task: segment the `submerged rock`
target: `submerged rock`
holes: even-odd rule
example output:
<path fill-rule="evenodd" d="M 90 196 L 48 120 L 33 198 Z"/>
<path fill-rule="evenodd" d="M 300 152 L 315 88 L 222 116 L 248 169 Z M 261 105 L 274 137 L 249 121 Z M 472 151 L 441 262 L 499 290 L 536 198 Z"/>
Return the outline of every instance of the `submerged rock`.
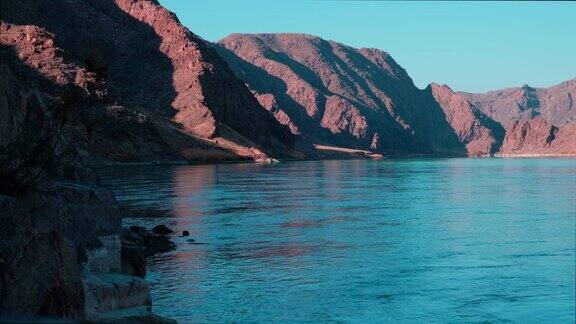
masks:
<path fill-rule="evenodd" d="M 145 227 L 141 226 L 130 226 L 129 231 L 139 236 L 144 237 L 148 235 L 148 231 Z"/>
<path fill-rule="evenodd" d="M 168 252 L 173 250 L 177 247 L 167 234 L 158 234 L 161 233 L 173 233 L 173 231 L 164 225 L 158 225 L 151 231 L 141 226 L 132 226 L 122 229 L 120 238 L 121 246 L 122 273 L 128 275 L 144 278 L 146 274 L 146 258 L 157 253 Z"/>
<path fill-rule="evenodd" d="M 136 247 L 142 250 L 145 256 L 150 256 L 162 252 L 166 252 L 174 250 L 176 246 L 175 245 L 168 235 L 168 233 L 173 233 L 172 230 L 163 225 L 155 226 L 151 231 L 141 226 L 131 226 L 127 229 L 123 228 L 121 235 L 122 246 L 131 247 Z M 167 233 L 165 234 L 159 234 L 161 233 Z"/>
<path fill-rule="evenodd" d="M 162 224 L 155 226 L 152 230 L 153 233 L 161 235 L 167 235 L 173 233 L 173 230 L 170 229 L 166 226 Z"/>

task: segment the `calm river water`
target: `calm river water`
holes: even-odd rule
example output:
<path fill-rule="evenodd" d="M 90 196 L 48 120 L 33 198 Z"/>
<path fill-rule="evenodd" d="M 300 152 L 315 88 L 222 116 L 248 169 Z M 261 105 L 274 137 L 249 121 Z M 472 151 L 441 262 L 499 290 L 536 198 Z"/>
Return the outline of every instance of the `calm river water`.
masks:
<path fill-rule="evenodd" d="M 138 215 L 146 217 L 126 217 L 124 223 L 151 226 L 162 223 L 178 231 L 188 230 L 195 242 L 176 236 L 177 250 L 151 259 L 147 278 L 151 283 L 155 313 L 184 322 L 270 322 L 274 321 L 339 322 L 533 322 L 574 323 L 575 314 L 576 220 L 576 159 L 502 159 L 367 160 L 290 162 L 268 165 L 242 164 L 175 166 L 118 167 L 104 170 L 104 183 L 114 191 L 127 216 Z"/>

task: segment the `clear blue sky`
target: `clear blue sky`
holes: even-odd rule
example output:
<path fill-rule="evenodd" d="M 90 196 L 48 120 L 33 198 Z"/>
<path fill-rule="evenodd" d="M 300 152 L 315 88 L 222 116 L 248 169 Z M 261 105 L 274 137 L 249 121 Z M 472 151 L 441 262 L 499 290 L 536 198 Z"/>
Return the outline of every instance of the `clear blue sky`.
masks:
<path fill-rule="evenodd" d="M 231 33 L 292 32 L 312 34 L 356 47 L 372 47 L 387 51 L 406 69 L 418 87 L 422 88 L 432 81 L 447 84 L 455 90 L 472 91 L 485 91 L 527 84 L 540 87 L 552 85 L 576 77 L 576 2 L 396 2 L 388 1 L 284 0 L 159 0 L 163 5 L 177 14 L 180 20 L 193 32 L 210 41 L 216 41 Z"/>

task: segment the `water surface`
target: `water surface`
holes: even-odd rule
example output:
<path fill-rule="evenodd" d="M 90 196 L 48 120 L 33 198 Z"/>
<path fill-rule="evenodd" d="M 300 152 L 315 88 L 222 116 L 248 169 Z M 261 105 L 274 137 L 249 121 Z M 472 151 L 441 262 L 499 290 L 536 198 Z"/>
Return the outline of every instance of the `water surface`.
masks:
<path fill-rule="evenodd" d="M 185 322 L 268 322 L 272 321 L 405 322 L 534 322 L 575 323 L 576 159 L 435 159 L 430 160 L 336 161 L 289 162 L 270 165 L 242 164 L 187 166 L 124 167 L 105 170 L 104 181 L 116 194 L 127 215 L 145 215 L 138 218 L 126 218 L 125 223 L 151 226 L 161 222 L 180 231 L 188 230 L 195 242 L 187 242 L 187 238 L 176 238 L 178 250 L 152 258 L 147 278 L 151 283 L 155 313 Z"/>

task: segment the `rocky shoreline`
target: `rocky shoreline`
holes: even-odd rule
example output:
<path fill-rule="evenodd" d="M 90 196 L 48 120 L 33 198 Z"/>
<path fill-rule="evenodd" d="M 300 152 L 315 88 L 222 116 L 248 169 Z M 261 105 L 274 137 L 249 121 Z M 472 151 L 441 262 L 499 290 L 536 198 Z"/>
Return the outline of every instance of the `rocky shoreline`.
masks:
<path fill-rule="evenodd" d="M 176 247 L 164 230 L 121 229 L 121 218 L 116 201 L 111 193 L 93 184 L 83 183 L 51 182 L 18 197 L 0 195 L 0 274 L 0 312 L 5 319 L 16 318 L 24 314 L 47 318 L 61 318 L 99 322 L 128 322 L 171 323 L 175 321 L 154 315 L 151 311 L 152 304 L 148 283 L 144 280 L 146 257 L 156 253 L 172 250 Z"/>

